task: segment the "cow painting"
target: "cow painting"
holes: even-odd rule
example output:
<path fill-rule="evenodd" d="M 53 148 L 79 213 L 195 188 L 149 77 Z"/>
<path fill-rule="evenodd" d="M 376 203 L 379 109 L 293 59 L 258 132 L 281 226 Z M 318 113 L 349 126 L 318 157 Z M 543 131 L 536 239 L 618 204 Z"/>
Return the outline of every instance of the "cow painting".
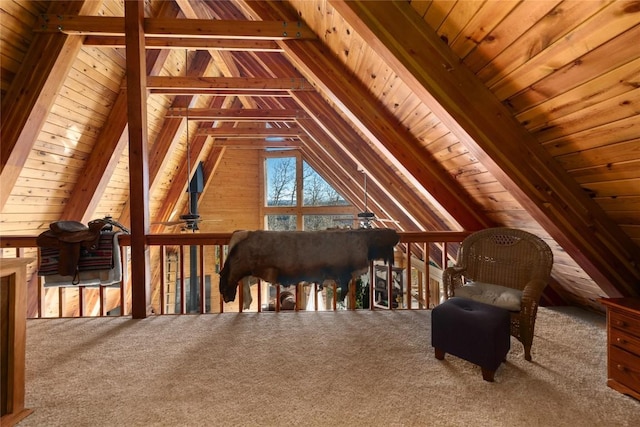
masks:
<path fill-rule="evenodd" d="M 347 295 L 349 280 L 365 274 L 371 260 L 382 260 L 389 265 L 393 265 L 394 247 L 399 241 L 399 236 L 394 229 L 358 229 L 352 230 L 297 231 L 237 231 L 232 235 L 229 253 L 220 274 L 219 290 L 225 302 L 235 301 L 238 282 L 246 276 L 254 276 L 272 284 L 289 285 L 305 282 L 322 284 L 325 280 L 334 279 L 340 286 L 342 299 Z"/>

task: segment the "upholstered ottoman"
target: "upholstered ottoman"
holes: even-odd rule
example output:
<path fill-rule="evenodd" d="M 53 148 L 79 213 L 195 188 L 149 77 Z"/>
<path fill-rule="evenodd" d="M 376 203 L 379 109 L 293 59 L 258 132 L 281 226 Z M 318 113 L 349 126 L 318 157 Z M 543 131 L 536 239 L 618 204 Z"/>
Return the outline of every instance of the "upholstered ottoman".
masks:
<path fill-rule="evenodd" d="M 494 373 L 504 360 L 510 348 L 510 314 L 508 310 L 466 298 L 454 297 L 435 307 L 432 311 L 432 345 L 435 349 L 435 358 L 443 360 L 446 352 L 480 366 L 482 370 L 483 379 L 490 382 L 494 380 Z"/>

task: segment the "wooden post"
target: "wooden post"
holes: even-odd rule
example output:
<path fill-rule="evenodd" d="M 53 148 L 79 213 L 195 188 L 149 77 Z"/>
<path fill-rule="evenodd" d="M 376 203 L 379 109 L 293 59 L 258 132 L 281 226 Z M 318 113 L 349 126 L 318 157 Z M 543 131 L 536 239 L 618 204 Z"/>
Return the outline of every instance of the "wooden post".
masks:
<path fill-rule="evenodd" d="M 2 392 L 0 396 L 0 425 L 13 426 L 33 411 L 24 407 L 25 399 L 25 362 L 26 340 L 27 293 L 26 284 L 26 266 L 34 259 L 18 258 L 4 259 L 0 265 L 0 322 L 3 333 L 0 342 L 0 361 L 3 374 L 0 379 Z"/>
<path fill-rule="evenodd" d="M 150 308 L 150 256 L 145 237 L 149 231 L 149 187 L 146 92 L 146 68 L 144 30 L 144 2 L 140 0 L 125 0 L 125 33 L 126 55 L 128 124 L 129 142 L 131 240 L 132 318 L 146 318 Z"/>

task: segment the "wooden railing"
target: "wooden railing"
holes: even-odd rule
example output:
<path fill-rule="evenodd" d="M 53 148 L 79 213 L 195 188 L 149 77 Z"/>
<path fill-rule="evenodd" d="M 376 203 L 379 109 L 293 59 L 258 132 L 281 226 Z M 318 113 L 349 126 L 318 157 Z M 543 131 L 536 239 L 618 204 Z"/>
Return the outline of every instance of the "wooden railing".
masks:
<path fill-rule="evenodd" d="M 217 283 L 219 271 L 224 261 L 231 233 L 218 233 L 155 234 L 146 236 L 151 260 L 151 305 L 155 314 L 215 313 L 251 311 L 255 312 L 292 310 L 391 309 L 429 309 L 440 301 L 442 288 L 440 281 L 441 272 L 455 256 L 458 245 L 469 233 L 463 232 L 402 232 L 394 267 L 373 263 L 362 282 L 351 282 L 348 297 L 343 300 L 337 297 L 339 289 L 332 283 L 321 288 L 306 283 L 287 288 L 259 281 L 250 288 L 250 293 L 243 293 L 240 286 L 235 302 L 224 303 L 219 295 Z M 37 276 L 37 261 L 31 264 L 28 271 L 28 317 L 83 317 L 131 314 L 131 286 L 126 275 L 130 261 L 126 256 L 131 236 L 121 235 L 120 240 L 123 256 L 124 280 L 116 287 L 87 288 L 83 286 L 72 288 L 44 288 L 42 279 Z M 25 257 L 37 258 L 36 236 L 7 236 L 1 238 L 4 258 Z M 246 305 L 248 296 L 253 301 Z"/>

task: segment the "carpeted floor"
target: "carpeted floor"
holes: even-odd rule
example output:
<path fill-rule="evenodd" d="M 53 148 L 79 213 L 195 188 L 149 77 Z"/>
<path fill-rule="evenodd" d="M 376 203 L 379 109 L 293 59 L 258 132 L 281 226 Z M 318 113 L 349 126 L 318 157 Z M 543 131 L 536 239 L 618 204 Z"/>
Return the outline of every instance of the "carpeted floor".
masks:
<path fill-rule="evenodd" d="M 514 340 L 506 362 L 497 370 L 495 383 L 484 382 L 478 367 L 447 354 L 445 361 L 435 360 L 430 342 L 430 311 L 373 311 L 250 313 L 211 315 L 159 316 L 141 320 L 126 318 L 29 320 L 27 335 L 27 406 L 36 411 L 18 425 L 23 426 L 293 426 L 578 426 L 632 426 L 640 420 L 640 402 L 606 387 L 606 333 L 604 317 L 575 308 L 540 309 L 533 349 L 533 363 L 524 361 L 521 343 Z"/>

